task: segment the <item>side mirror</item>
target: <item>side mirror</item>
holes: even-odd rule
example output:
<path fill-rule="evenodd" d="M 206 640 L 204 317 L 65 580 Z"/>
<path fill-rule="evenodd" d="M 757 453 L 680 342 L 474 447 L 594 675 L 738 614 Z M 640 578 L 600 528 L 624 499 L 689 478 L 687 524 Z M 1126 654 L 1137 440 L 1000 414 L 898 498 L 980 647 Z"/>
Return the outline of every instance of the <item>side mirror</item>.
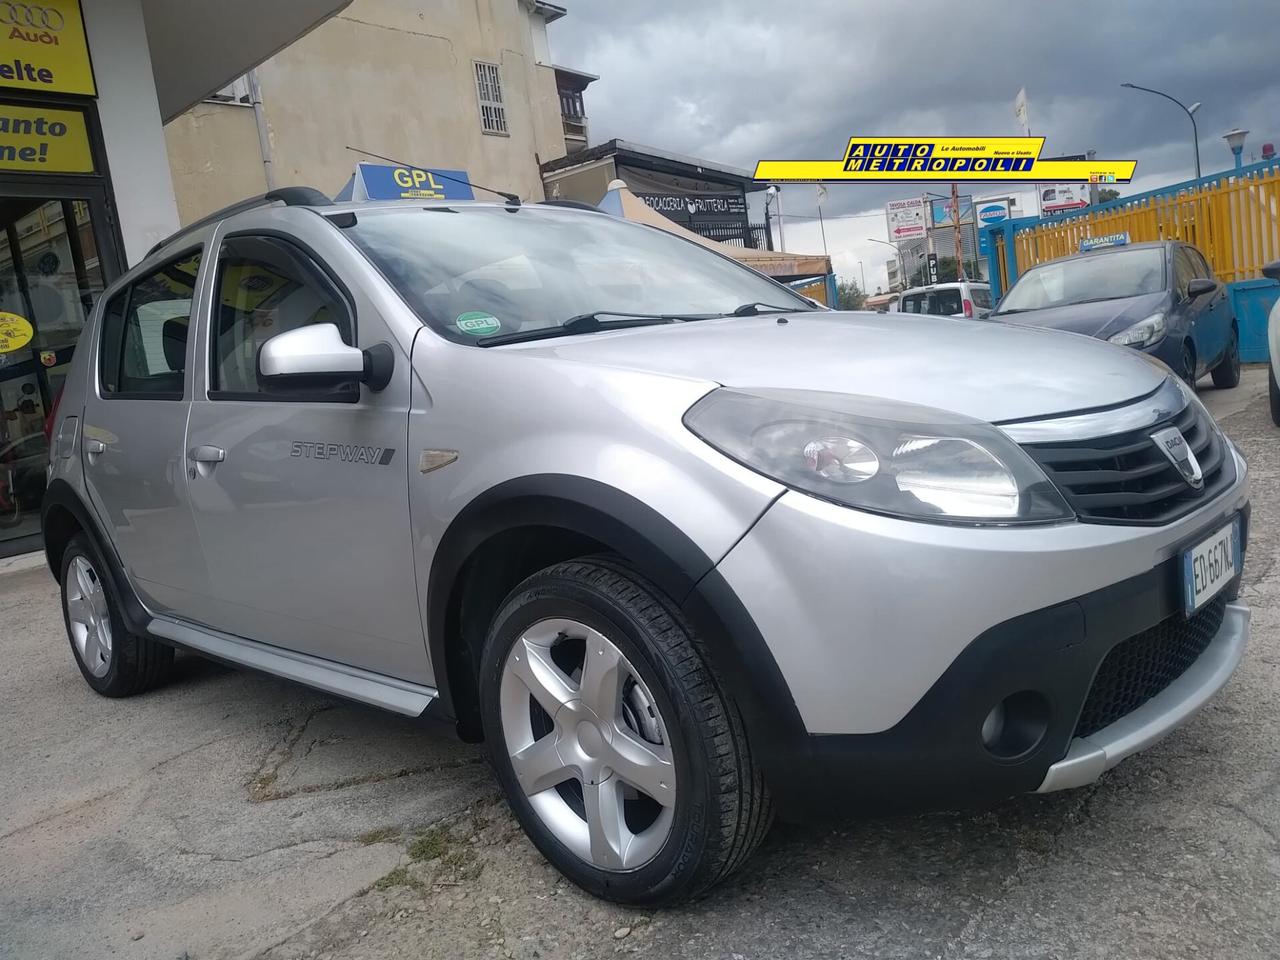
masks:
<path fill-rule="evenodd" d="M 1265 265 L 1262 269 L 1263 276 L 1274 280 L 1280 281 L 1280 259 Z"/>
<path fill-rule="evenodd" d="M 270 382 L 289 383 L 318 387 L 335 385 L 345 381 L 358 380 L 367 384 L 373 390 L 381 390 L 389 383 L 394 356 L 388 344 L 379 344 L 365 352 L 344 342 L 337 325 L 326 323 L 305 326 L 276 335 L 265 342 L 259 352 L 258 365 L 261 376 Z"/>
<path fill-rule="evenodd" d="M 1189 298 L 1194 299 L 1203 295 L 1215 292 L 1219 286 L 1216 280 L 1205 278 L 1193 278 L 1188 285 L 1188 294 Z"/>

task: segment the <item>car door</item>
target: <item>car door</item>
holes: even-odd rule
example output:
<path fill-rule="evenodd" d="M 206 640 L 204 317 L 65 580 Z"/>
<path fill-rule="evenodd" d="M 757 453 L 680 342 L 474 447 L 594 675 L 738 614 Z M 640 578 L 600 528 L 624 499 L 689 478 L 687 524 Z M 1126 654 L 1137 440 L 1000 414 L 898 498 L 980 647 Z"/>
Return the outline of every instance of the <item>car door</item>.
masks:
<path fill-rule="evenodd" d="M 1175 322 L 1169 326 L 1173 332 L 1184 331 L 1191 337 L 1196 353 L 1196 374 L 1200 376 L 1207 368 L 1207 363 L 1213 359 L 1213 355 L 1206 352 L 1212 349 L 1212 337 L 1205 319 L 1207 297 L 1191 298 L 1188 289 L 1191 280 L 1195 278 L 1195 267 L 1184 246 L 1176 245 L 1173 252 L 1173 309 L 1177 317 Z"/>
<path fill-rule="evenodd" d="M 1195 277 L 1211 279 L 1218 283 L 1218 288 L 1214 293 L 1205 295 L 1201 336 L 1205 340 L 1207 352 L 1204 356 L 1207 363 L 1214 364 L 1220 359 L 1230 344 L 1232 313 L 1226 286 L 1218 281 L 1202 253 L 1194 247 L 1188 245 L 1185 249 L 1191 261 Z"/>
<path fill-rule="evenodd" d="M 354 381 L 338 389 L 275 389 L 258 375 L 258 351 L 268 338 L 312 323 L 336 324 L 345 342 L 365 348 L 384 341 L 400 349 L 369 300 L 361 300 L 311 250 L 282 235 L 243 233 L 226 236 L 221 243 L 209 310 L 204 314 L 202 387 L 192 405 L 188 437 L 193 508 L 218 607 L 209 624 L 220 631 L 413 681 L 428 680 L 409 525 L 406 443 L 409 399 L 409 363 L 398 354 L 390 385 L 375 394 Z"/>
<path fill-rule="evenodd" d="M 86 392 L 82 452 L 84 473 L 91 502 L 105 524 L 139 596 L 154 613 L 205 608 L 208 580 L 190 506 L 184 444 L 191 389 L 190 318 L 204 259 L 202 247 L 184 249 L 107 300 L 96 330 L 90 388 Z"/>

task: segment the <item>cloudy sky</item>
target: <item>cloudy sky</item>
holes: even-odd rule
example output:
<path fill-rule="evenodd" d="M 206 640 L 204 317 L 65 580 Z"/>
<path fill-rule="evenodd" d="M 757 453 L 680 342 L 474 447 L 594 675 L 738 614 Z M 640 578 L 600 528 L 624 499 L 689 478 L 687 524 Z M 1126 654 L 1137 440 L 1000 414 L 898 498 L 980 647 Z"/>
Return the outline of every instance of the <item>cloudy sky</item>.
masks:
<path fill-rule="evenodd" d="M 549 28 L 555 61 L 602 76 L 585 93 L 593 143 L 616 137 L 749 169 L 760 159 L 837 159 L 851 135 L 1017 135 L 1012 102 L 1020 86 L 1027 88 L 1033 132 L 1047 137 L 1046 154 L 1070 154 L 1095 149 L 1102 158 L 1137 160 L 1136 178 L 1122 193 L 1136 192 L 1194 176 L 1191 123 L 1173 103 L 1119 86 L 1125 80 L 1165 91 L 1188 104 L 1197 100 L 1201 160 L 1205 174 L 1232 166 L 1222 133 L 1237 126 L 1250 130 L 1245 159 L 1266 141 L 1280 142 L 1280 22 L 1276 2 L 1153 0 L 1057 3 L 853 2 L 849 0 L 642 0 L 563 0 L 570 14 Z M 829 249 L 843 278 L 858 279 L 861 259 L 870 289 L 885 282 L 884 262 L 893 252 L 864 238 L 886 238 L 883 205 L 888 198 L 919 194 L 923 186 L 832 185 L 823 209 Z M 805 252 L 822 250 L 815 214 L 814 187 L 796 184 L 785 189 L 786 249 Z M 974 188 L 979 196 L 1013 192 L 994 184 Z"/>

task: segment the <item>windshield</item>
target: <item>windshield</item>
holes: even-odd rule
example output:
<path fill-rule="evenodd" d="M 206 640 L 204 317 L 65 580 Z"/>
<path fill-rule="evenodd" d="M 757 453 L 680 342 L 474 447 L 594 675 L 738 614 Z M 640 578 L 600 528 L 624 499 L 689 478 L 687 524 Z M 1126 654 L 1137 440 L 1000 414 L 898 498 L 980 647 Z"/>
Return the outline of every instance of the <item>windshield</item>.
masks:
<path fill-rule="evenodd" d="M 1163 246 L 1119 251 L 1048 263 L 1031 269 L 1018 280 L 1001 302 L 998 314 L 1055 307 L 1088 301 L 1124 298 L 1159 292 L 1165 289 L 1165 252 Z"/>
<path fill-rule="evenodd" d="M 791 310 L 811 310 L 813 306 L 779 285 L 730 260 L 670 234 L 607 215 L 528 205 L 517 208 L 480 206 L 385 209 L 357 213 L 356 223 L 343 231 L 371 259 L 426 324 L 455 342 L 475 343 L 483 337 L 557 327 L 573 317 L 593 313 L 661 315 L 727 315 L 746 303 L 758 302 Z"/>

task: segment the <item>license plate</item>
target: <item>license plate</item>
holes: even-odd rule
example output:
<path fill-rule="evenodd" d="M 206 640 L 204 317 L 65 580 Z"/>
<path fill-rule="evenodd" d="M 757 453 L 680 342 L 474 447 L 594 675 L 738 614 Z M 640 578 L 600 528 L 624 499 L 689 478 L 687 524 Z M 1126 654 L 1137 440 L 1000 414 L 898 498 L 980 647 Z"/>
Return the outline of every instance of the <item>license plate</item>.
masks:
<path fill-rule="evenodd" d="M 1238 574 L 1242 566 L 1242 559 L 1240 519 L 1236 518 L 1182 554 L 1184 598 L 1184 612 L 1189 616 L 1218 594 L 1223 587 Z"/>

